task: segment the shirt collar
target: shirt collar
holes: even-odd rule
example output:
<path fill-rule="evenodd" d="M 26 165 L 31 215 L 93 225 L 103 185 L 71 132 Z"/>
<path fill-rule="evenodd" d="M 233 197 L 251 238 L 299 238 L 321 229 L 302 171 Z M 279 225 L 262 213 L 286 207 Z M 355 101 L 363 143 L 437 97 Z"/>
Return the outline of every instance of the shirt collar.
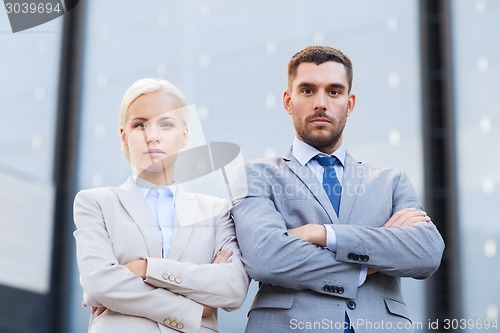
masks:
<path fill-rule="evenodd" d="M 319 154 L 323 156 L 327 156 L 327 154 L 321 152 L 315 148 L 304 142 L 294 137 L 294 140 L 292 150 L 292 154 L 303 167 L 315 156 Z M 335 156 L 339 160 L 343 167 L 345 162 L 346 150 L 343 142 L 340 147 L 335 150 L 331 155 Z"/>
<path fill-rule="evenodd" d="M 143 195 L 146 198 L 149 193 L 150 193 L 151 189 L 156 188 L 160 189 L 160 190 L 164 188 L 169 188 L 171 191 L 173 195 L 174 200 L 175 200 L 177 187 L 178 186 L 176 182 L 170 185 L 166 186 L 158 186 L 153 183 L 150 182 L 139 177 L 134 173 L 133 172 L 132 176 L 136 184 L 137 184 Z"/>

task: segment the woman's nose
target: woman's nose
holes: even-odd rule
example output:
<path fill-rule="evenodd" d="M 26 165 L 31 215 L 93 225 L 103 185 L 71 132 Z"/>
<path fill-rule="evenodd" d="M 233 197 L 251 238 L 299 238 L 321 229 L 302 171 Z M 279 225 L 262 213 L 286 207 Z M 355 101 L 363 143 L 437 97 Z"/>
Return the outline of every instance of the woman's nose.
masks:
<path fill-rule="evenodd" d="M 152 128 L 145 131 L 146 139 L 146 140 L 148 144 L 154 142 L 158 143 L 160 142 L 160 138 L 156 130 Z"/>

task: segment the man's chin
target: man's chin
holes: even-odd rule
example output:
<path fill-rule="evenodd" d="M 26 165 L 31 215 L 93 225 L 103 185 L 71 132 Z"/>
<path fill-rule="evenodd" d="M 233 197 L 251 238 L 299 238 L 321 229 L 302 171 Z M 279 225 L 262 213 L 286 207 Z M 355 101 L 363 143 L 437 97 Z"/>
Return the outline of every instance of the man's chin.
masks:
<path fill-rule="evenodd" d="M 323 133 L 325 134 L 317 135 L 309 135 L 305 137 L 302 137 L 304 142 L 315 148 L 319 150 L 328 149 L 332 147 L 336 146 L 340 138 L 340 136 L 334 136 L 330 134 L 332 133 Z"/>

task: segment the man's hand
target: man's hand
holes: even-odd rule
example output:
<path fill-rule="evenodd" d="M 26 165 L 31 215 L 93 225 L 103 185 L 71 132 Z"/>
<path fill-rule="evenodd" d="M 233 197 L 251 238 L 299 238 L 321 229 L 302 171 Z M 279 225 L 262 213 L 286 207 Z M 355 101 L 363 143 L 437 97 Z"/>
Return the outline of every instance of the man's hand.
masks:
<path fill-rule="evenodd" d="M 425 224 L 431 221 L 430 217 L 423 211 L 416 210 L 415 208 L 405 208 L 393 214 L 391 218 L 385 223 L 383 227 L 387 228 L 396 227 L 408 227 Z"/>
<path fill-rule="evenodd" d="M 143 279 L 146 279 L 147 264 L 147 260 L 143 259 L 138 259 L 140 260 L 135 260 L 130 262 L 124 265 L 131 271 L 131 272 L 139 276 Z"/>
<path fill-rule="evenodd" d="M 288 229 L 288 233 L 305 240 L 309 242 L 318 246 L 325 247 L 326 245 L 326 231 L 324 225 L 314 224 L 308 224 L 292 229 Z"/>

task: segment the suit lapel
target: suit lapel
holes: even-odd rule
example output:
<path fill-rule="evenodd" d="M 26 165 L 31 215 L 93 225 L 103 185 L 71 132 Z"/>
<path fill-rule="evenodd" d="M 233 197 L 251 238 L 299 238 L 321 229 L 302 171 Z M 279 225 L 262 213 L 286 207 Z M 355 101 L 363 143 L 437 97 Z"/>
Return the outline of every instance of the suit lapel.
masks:
<path fill-rule="evenodd" d="M 130 176 L 126 182 L 119 187 L 120 191 L 118 193 L 119 199 L 127 212 L 138 226 L 143 236 L 148 249 L 149 256 L 156 258 L 161 258 L 162 251 L 161 236 L 148 208 L 144 197 L 140 190 L 132 178 Z"/>
<path fill-rule="evenodd" d="M 309 190 L 313 194 L 316 199 L 322 206 L 329 217 L 332 223 L 339 223 L 339 220 L 328 197 L 321 184 L 311 170 L 306 166 L 302 166 L 296 159 L 293 155 L 291 150 L 283 157 L 286 164 L 289 168 L 302 182 Z M 341 208 L 342 206 L 342 200 L 341 202 Z"/>
<path fill-rule="evenodd" d="M 172 238 L 172 242 L 169 253 L 169 258 L 176 260 L 180 259 L 192 236 L 194 224 L 201 221 L 197 221 L 198 200 L 189 193 L 187 192 L 179 185 L 177 188 L 175 199 L 175 203 L 176 219 Z"/>
<path fill-rule="evenodd" d="M 346 224 L 351 212 L 357 197 L 362 192 L 362 188 L 360 184 L 364 175 L 361 163 L 356 161 L 347 152 L 345 163 L 343 176 L 342 189 L 342 193 L 340 207 L 340 216 L 339 218 L 342 223 Z"/>

